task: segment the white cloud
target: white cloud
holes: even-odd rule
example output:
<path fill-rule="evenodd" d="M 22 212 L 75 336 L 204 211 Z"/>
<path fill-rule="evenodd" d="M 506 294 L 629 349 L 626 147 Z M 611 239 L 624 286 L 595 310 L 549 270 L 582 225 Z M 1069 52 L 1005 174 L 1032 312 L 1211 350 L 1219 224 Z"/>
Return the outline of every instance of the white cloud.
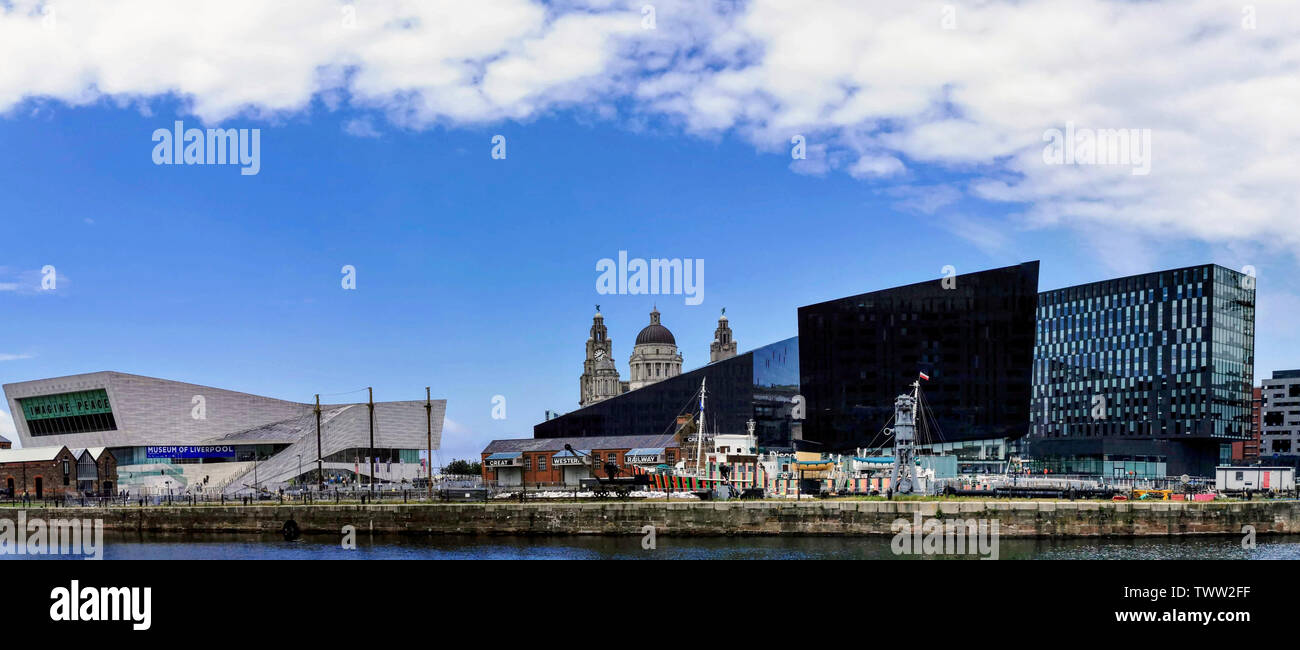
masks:
<path fill-rule="evenodd" d="M 12 442 L 17 442 L 17 437 L 16 430 L 13 418 L 8 412 L 0 409 L 0 435 Z"/>
<path fill-rule="evenodd" d="M 34 358 L 35 355 L 29 354 L 0 353 L 0 362 L 7 361 L 27 359 Z"/>
<path fill-rule="evenodd" d="M 60 0 L 52 30 L 35 0 L 11 0 L 0 12 L 0 60 L 22 64 L 0 66 L 0 112 L 22 106 L 25 98 L 53 98 L 76 105 L 110 98 L 145 111 L 157 96 L 181 96 L 199 118 L 212 123 L 245 114 L 273 116 L 305 111 L 317 97 L 328 107 L 371 110 L 404 128 L 531 118 L 569 106 L 634 125 L 665 116 L 693 135 L 734 131 L 763 152 L 787 152 L 792 134 L 806 135 L 811 156 L 791 169 L 817 175 L 839 170 L 869 182 L 895 182 L 923 163 L 969 175 L 968 191 L 977 198 L 1025 205 L 1014 210 L 1029 226 L 1070 226 L 1093 232 L 1122 229 L 1155 239 L 1259 242 L 1273 252 L 1300 252 L 1294 212 L 1300 201 L 1300 121 L 1293 118 L 1300 95 L 1300 16 L 1286 0 L 1254 1 L 1255 29 L 1243 27 L 1242 7 L 1215 0 L 1074 0 L 1045 3 L 984 0 L 956 5 L 956 29 L 942 29 L 943 3 L 914 0 L 863 3 L 859 0 L 754 0 L 744 4 L 657 0 L 655 30 L 641 29 L 641 2 L 630 0 L 480 0 L 468 3 L 378 0 L 355 4 L 355 28 L 346 27 L 342 4 L 308 0 L 159 3 L 148 0 Z M 1043 133 L 1070 123 L 1093 129 L 1149 129 L 1153 138 L 1151 174 L 1134 177 L 1128 167 L 1044 164 Z"/>
<path fill-rule="evenodd" d="M 356 118 L 346 122 L 343 127 L 344 132 L 355 137 L 370 138 L 375 138 L 381 135 L 369 118 Z"/>
<path fill-rule="evenodd" d="M 54 290 L 47 290 L 43 289 L 46 276 L 43 267 L 39 269 L 21 270 L 8 267 L 0 266 L 0 291 L 20 295 L 59 295 L 70 286 L 70 279 L 63 273 L 56 270 L 51 272 L 54 280 Z"/>

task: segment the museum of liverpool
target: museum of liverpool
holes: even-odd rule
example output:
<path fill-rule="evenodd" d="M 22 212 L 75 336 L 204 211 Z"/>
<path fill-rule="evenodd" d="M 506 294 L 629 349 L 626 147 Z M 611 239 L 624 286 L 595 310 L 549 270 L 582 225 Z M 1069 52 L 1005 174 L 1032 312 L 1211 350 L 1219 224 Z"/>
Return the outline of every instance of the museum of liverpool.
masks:
<path fill-rule="evenodd" d="M 8 384 L 3 388 L 22 447 L 107 448 L 117 461 L 119 488 L 136 493 L 236 492 L 317 483 L 318 457 L 322 480 L 332 483 L 369 484 L 373 457 L 375 483 L 411 483 L 426 475 L 421 457 L 431 434 L 433 449 L 439 449 L 446 400 L 374 402 L 373 417 L 374 444 L 371 448 L 371 415 L 368 403 L 322 404 L 317 415 L 315 404 L 293 402 L 182 382 L 114 372 L 99 372 Z"/>
<path fill-rule="evenodd" d="M 624 436 L 671 431 L 707 379 L 710 429 L 743 433 L 751 421 L 758 446 L 766 451 L 792 448 L 857 455 L 891 452 L 881 433 L 893 416 L 894 399 L 921 376 L 927 426 L 919 442 L 923 454 L 956 455 L 962 472 L 1001 472 L 1013 465 L 1034 471 L 1114 477 L 1210 476 L 1231 457 L 1231 444 L 1250 438 L 1254 351 L 1255 290 L 1253 277 L 1213 264 L 1173 269 L 1039 292 L 1039 262 L 1028 263 L 941 278 L 824 301 L 797 309 L 798 335 L 640 386 L 635 385 L 535 425 L 534 438 L 577 439 L 594 436 Z M 659 324 L 656 320 L 639 335 L 633 362 L 674 342 Z M 607 347 L 603 316 L 596 314 L 588 349 Z M 714 347 L 731 340 L 731 321 L 721 321 Z"/>

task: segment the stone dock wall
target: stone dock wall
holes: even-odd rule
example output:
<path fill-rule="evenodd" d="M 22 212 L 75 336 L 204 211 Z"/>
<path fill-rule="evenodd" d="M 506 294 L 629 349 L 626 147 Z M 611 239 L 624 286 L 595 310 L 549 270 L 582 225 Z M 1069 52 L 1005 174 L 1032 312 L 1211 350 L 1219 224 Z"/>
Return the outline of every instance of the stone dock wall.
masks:
<path fill-rule="evenodd" d="M 215 532 L 279 533 L 290 519 L 302 533 L 340 534 L 344 526 L 354 526 L 359 533 L 426 535 L 640 535 L 647 524 L 655 526 L 657 535 L 680 536 L 772 535 L 893 535 L 896 520 L 914 521 L 918 513 L 924 519 L 997 521 L 1000 535 L 1010 537 L 1137 537 L 1208 534 L 1241 534 L 1244 525 L 1254 526 L 1258 534 L 1300 533 L 1300 501 L 1185 502 L 954 501 L 950 502 L 894 501 L 730 502 L 675 503 L 653 502 L 463 504 L 198 506 L 29 509 L 26 517 L 102 519 L 108 530 L 152 532 Z M 0 518 L 14 518 L 16 510 L 0 511 Z"/>

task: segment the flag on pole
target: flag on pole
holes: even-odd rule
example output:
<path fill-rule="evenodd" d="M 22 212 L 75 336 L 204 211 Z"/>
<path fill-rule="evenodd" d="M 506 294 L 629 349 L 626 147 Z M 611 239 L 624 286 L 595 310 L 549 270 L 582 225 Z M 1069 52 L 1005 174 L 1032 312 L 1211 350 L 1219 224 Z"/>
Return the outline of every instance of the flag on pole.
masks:
<path fill-rule="evenodd" d="M 919 376 L 922 380 L 929 381 L 930 379 L 929 375 L 923 372 L 919 372 Z"/>

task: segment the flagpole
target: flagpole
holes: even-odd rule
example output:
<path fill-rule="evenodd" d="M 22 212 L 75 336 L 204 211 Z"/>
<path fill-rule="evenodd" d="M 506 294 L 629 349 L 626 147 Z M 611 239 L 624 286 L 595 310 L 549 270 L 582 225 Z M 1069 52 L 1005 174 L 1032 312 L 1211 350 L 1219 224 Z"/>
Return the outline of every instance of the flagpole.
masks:
<path fill-rule="evenodd" d="M 426 387 L 426 404 L 427 426 L 427 455 L 426 464 L 427 472 L 426 476 L 428 485 L 428 496 L 431 501 L 432 497 L 432 454 L 431 421 L 431 400 L 430 387 Z"/>

